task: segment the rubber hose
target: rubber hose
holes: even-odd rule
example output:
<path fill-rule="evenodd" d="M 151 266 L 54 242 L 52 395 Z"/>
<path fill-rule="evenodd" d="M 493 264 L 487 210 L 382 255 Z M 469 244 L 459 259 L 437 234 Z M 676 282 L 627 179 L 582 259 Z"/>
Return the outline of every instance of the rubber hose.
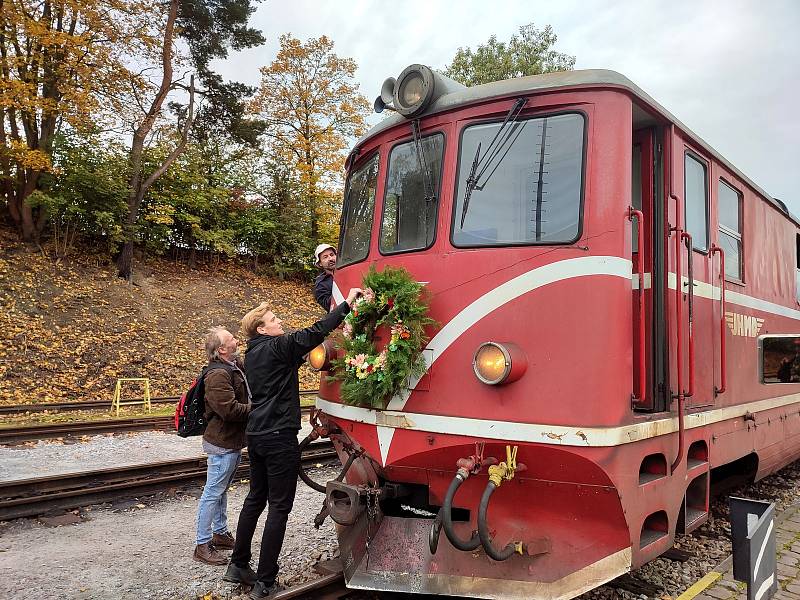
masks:
<path fill-rule="evenodd" d="M 473 531 L 471 539 L 465 541 L 459 538 L 453 530 L 453 525 L 451 512 L 453 499 L 457 490 L 464 481 L 457 475 L 455 476 L 449 487 L 442 507 L 443 517 L 443 522 L 445 533 L 448 539 L 454 547 L 462 551 L 471 551 L 476 549 L 480 546 L 481 542 L 477 533 Z"/>
<path fill-rule="evenodd" d="M 487 521 L 487 511 L 490 498 L 497 487 L 494 482 L 489 481 L 480 501 L 478 519 L 478 532 L 480 541 L 488 556 L 497 561 L 504 561 L 511 557 L 515 551 L 515 545 L 512 543 L 507 544 L 503 549 L 499 551 L 493 546 Z"/>
<path fill-rule="evenodd" d="M 316 491 L 322 493 L 326 493 L 326 487 L 314 481 L 306 472 L 303 465 L 302 460 L 298 463 L 298 474 L 304 483 Z M 311 443 L 311 435 L 308 435 L 299 445 L 299 449 L 300 453 Z"/>

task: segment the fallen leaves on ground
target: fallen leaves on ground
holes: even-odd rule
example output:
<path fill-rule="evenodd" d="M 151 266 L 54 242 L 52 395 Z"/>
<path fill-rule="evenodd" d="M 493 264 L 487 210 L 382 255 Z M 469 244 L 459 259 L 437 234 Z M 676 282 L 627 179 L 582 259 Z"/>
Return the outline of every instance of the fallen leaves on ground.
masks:
<path fill-rule="evenodd" d="M 214 325 L 224 325 L 237 335 L 242 315 L 262 301 L 268 302 L 289 327 L 307 327 L 322 315 L 311 294 L 311 285 L 261 277 L 232 262 L 222 262 L 218 267 L 195 270 L 167 259 L 153 258 L 137 262 L 133 285 L 116 277 L 113 265 L 88 251 L 57 263 L 41 254 L 28 251 L 9 230 L 0 230 L 0 404 L 14 404 L 98 400 L 111 402 L 117 378 L 150 378 L 150 396 L 179 396 L 206 362 L 203 344 L 207 329 Z M 305 366 L 301 370 L 301 388 L 317 388 L 318 376 Z M 125 383 L 122 398 L 142 397 L 140 383 Z M 39 420 L 32 413 L 27 420 Z"/>

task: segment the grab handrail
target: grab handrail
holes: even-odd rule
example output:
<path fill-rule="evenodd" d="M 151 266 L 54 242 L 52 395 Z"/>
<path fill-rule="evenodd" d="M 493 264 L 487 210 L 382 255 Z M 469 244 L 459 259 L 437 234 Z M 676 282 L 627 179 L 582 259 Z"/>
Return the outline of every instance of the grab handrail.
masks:
<path fill-rule="evenodd" d="M 720 380 L 720 387 L 714 387 L 715 395 L 720 395 L 726 391 L 726 347 L 725 298 L 725 254 L 723 249 L 715 244 L 711 244 L 711 254 L 719 253 L 720 265 Z"/>
<path fill-rule="evenodd" d="M 646 321 L 644 295 L 644 266 L 645 260 L 644 255 L 643 228 L 644 220 L 642 211 L 629 206 L 627 217 L 633 224 L 634 217 L 638 223 L 637 248 L 637 271 L 639 283 L 638 288 L 639 328 L 638 350 L 640 370 L 638 392 L 632 399 L 635 404 L 644 404 L 646 400 L 647 368 L 646 357 L 645 331 Z M 630 231 L 633 232 L 633 226 Z"/>

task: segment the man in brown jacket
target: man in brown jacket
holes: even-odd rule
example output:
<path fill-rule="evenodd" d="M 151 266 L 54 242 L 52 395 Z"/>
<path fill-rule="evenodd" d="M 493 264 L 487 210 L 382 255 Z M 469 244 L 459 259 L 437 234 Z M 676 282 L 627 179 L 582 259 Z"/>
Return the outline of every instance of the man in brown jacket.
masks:
<path fill-rule="evenodd" d="M 227 526 L 227 492 L 241 459 L 241 450 L 247 443 L 245 429 L 250 409 L 250 393 L 238 356 L 238 340 L 223 327 L 215 327 L 209 330 L 205 344 L 209 362 L 203 373 L 205 390 L 205 414 L 207 426 L 203 436 L 203 448 L 207 455 L 207 480 L 199 503 L 197 523 L 196 545 L 193 556 L 194 560 L 217 566 L 226 564 L 227 560 L 217 549 L 232 549 L 235 541 Z"/>

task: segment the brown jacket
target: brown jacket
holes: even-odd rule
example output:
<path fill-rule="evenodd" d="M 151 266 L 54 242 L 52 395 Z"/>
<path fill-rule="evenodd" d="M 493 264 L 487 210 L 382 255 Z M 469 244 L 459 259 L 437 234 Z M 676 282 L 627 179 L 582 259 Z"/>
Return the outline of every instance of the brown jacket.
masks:
<path fill-rule="evenodd" d="M 241 373 L 219 360 L 209 361 L 208 370 L 204 378 L 205 392 L 205 414 L 208 424 L 203 436 L 206 441 L 216 446 L 231 449 L 240 449 L 247 445 L 245 430 L 250 409 L 246 385 Z M 241 364 L 237 359 L 237 364 L 241 370 Z"/>

